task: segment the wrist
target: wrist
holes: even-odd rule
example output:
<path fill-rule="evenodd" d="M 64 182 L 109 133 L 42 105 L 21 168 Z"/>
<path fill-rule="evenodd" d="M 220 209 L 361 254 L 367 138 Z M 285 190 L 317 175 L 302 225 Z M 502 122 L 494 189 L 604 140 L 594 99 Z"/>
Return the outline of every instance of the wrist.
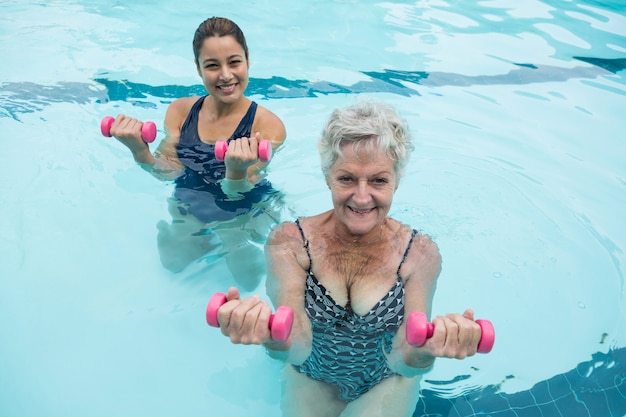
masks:
<path fill-rule="evenodd" d="M 255 186 L 249 182 L 248 182 L 246 178 L 238 179 L 232 179 L 228 177 L 220 181 L 220 185 L 223 192 L 228 196 L 239 195 L 246 192 L 250 191 Z"/>
<path fill-rule="evenodd" d="M 227 168 L 226 171 L 225 178 L 229 180 L 237 181 L 246 180 L 247 178 L 247 171 L 245 170 L 239 170 L 231 169 Z"/>
<path fill-rule="evenodd" d="M 136 162 L 141 165 L 153 165 L 155 161 L 154 157 L 147 146 L 145 148 L 137 151 L 133 151 L 133 157 Z"/>

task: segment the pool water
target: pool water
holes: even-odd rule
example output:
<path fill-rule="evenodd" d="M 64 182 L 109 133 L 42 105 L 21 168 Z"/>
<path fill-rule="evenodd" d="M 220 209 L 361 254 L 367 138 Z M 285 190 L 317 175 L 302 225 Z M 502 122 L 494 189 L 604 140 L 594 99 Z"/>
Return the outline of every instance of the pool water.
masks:
<path fill-rule="evenodd" d="M 367 96 L 394 104 L 412 127 L 417 147 L 407 173 L 396 194 L 391 215 L 431 235 L 440 247 L 444 264 L 433 306 L 434 315 L 472 307 L 478 316 L 492 320 L 498 334 L 493 352 L 460 361 L 440 359 L 422 382 L 424 398 L 416 407 L 416 416 L 626 416 L 626 296 L 624 287 L 626 184 L 624 105 L 626 101 L 626 6 L 616 1 L 487 1 L 470 4 L 450 1 L 386 2 L 325 1 L 296 3 L 257 1 L 248 4 L 216 1 L 205 7 L 189 0 L 173 2 L 112 2 L 94 1 L 5 1 L 0 4 L 0 137 L 3 144 L 0 165 L 5 180 L 0 185 L 0 409 L 1 416 L 279 415 L 279 363 L 271 361 L 260 348 L 235 346 L 204 322 L 204 308 L 212 292 L 225 290 L 234 280 L 222 259 L 202 259 L 176 275 L 162 268 L 156 246 L 156 223 L 170 219 L 166 206 L 174 185 L 156 181 L 136 166 L 122 145 L 98 134 L 101 117 L 123 113 L 161 124 L 168 104 L 176 97 L 203 93 L 193 65 L 191 39 L 196 26 L 206 17 L 223 14 L 242 26 L 251 50 L 250 96 L 282 117 L 288 132 L 286 146 L 274 157 L 268 179 L 285 194 L 284 221 L 330 209 L 330 198 L 319 169 L 315 140 L 331 110 Z"/>

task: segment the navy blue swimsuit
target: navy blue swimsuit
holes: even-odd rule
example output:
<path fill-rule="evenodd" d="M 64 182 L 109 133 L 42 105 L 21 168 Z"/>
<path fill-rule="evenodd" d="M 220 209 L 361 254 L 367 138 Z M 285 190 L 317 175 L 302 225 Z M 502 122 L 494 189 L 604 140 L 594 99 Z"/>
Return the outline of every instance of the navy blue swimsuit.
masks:
<path fill-rule="evenodd" d="M 243 198 L 235 199 L 227 197 L 222 191 L 219 181 L 225 178 L 226 169 L 225 162 L 215 159 L 215 145 L 205 143 L 200 139 L 198 131 L 198 123 L 199 113 L 204 100 L 208 96 L 202 96 L 194 103 L 181 129 L 181 133 L 177 150 L 178 159 L 185 167 L 183 174 L 175 180 L 176 189 L 173 195 L 183 203 L 178 208 L 183 215 L 191 214 L 206 223 L 217 221 L 221 222 L 231 220 L 241 214 L 248 213 L 255 204 L 268 199 L 270 195 L 276 192 L 267 180 L 262 180 L 250 191 L 244 194 Z M 250 137 L 258 103 L 252 102 L 249 109 L 231 136 L 227 141 L 243 137 Z"/>
<path fill-rule="evenodd" d="M 308 267 L 305 294 L 305 309 L 312 325 L 312 347 L 311 354 L 302 365 L 294 366 L 295 370 L 312 378 L 339 387 L 339 398 L 345 401 L 354 400 L 382 381 L 397 374 L 388 365 L 383 352 L 390 353 L 393 339 L 404 319 L 404 286 L 400 270 L 407 256 L 417 231 L 413 229 L 411 237 L 397 271 L 397 280 L 387 293 L 369 312 L 362 316 L 355 313 L 349 306 L 345 307 L 338 305 L 332 298 L 329 292 L 318 280 L 312 272 L 312 261 L 306 237 L 298 220 L 296 224 L 299 228 L 310 263 Z"/>

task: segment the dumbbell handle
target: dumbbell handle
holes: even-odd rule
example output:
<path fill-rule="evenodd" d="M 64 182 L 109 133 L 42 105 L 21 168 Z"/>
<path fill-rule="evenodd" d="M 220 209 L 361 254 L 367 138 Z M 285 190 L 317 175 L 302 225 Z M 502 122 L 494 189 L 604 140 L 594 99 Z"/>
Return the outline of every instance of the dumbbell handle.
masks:
<path fill-rule="evenodd" d="M 258 145 L 258 153 L 259 159 L 263 162 L 267 162 L 271 159 L 272 155 L 272 148 L 270 140 L 261 140 Z M 218 140 L 215 145 L 215 155 L 217 160 L 223 161 L 228 148 L 228 142 L 223 140 Z"/>
<path fill-rule="evenodd" d="M 406 338 L 408 343 L 415 346 L 422 346 L 428 338 L 432 337 L 434 330 L 434 325 L 427 320 L 426 315 L 422 312 L 411 312 L 407 320 L 406 331 Z M 488 353 L 492 350 L 495 340 L 495 331 L 492 323 L 488 320 L 479 320 L 481 319 L 475 321 L 481 327 L 481 337 L 477 348 L 477 352 L 482 353 Z"/>
<path fill-rule="evenodd" d="M 279 306 L 275 313 L 271 315 L 269 322 L 269 327 L 272 340 L 283 342 L 289 338 L 293 326 L 294 316 L 293 310 L 291 308 L 284 306 Z M 218 319 L 218 311 L 221 306 L 226 303 L 227 299 L 226 295 L 222 293 L 215 293 L 210 299 L 207 305 L 206 312 L 206 320 L 209 325 L 213 327 L 220 327 Z"/>
<path fill-rule="evenodd" d="M 147 143 L 151 143 L 155 140 L 157 132 L 155 122 L 148 121 L 143 123 L 141 131 L 142 140 Z M 102 135 L 108 137 L 112 136 L 110 132 L 112 125 L 116 119 L 110 116 L 107 116 L 102 119 L 100 127 Z"/>

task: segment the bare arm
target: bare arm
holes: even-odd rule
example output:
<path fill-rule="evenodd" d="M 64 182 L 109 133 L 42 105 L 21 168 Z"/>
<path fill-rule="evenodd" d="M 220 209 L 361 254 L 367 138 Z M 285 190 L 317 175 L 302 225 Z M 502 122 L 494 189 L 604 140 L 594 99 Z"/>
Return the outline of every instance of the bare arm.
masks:
<path fill-rule="evenodd" d="M 286 131 L 283 122 L 273 113 L 259 105 L 252 130 L 251 138 L 236 138 L 230 142 L 225 160 L 226 168 L 226 178 L 222 182 L 222 188 L 227 195 L 249 191 L 259 181 L 263 178 L 265 170 L 270 162 L 261 162 L 258 157 L 258 145 L 261 140 L 269 140 L 272 146 L 272 153 L 276 152 L 282 145 L 286 138 Z"/>
<path fill-rule="evenodd" d="M 218 316 L 221 332 L 235 344 L 255 344 L 265 346 L 271 356 L 276 359 L 290 363 L 298 364 L 303 362 L 309 354 L 311 343 L 310 323 L 303 306 L 304 291 L 306 272 L 301 266 L 302 256 L 302 240 L 298 238 L 295 224 L 285 223 L 276 228 L 271 234 L 266 245 L 268 267 L 267 290 L 274 306 L 290 306 L 294 312 L 294 324 L 289 338 L 284 342 L 272 340 L 268 328 L 271 312 L 270 306 L 257 295 L 242 299 L 237 288 L 230 288 L 227 295 L 227 302 L 218 309 Z"/>
<path fill-rule="evenodd" d="M 148 145 L 141 138 L 141 129 L 143 122 L 122 114 L 117 117 L 111 128 L 111 133 L 116 139 L 129 148 L 135 161 L 145 170 L 159 180 L 172 180 L 180 176 L 184 168 L 178 159 L 176 149 L 180 135 L 180 129 L 189 109 L 193 99 L 186 98 L 174 101 L 168 108 L 164 121 L 166 135 L 152 155 Z"/>
<path fill-rule="evenodd" d="M 467 310 L 462 314 L 453 313 L 435 317 L 432 321 L 435 327 L 433 334 L 422 347 L 410 346 L 406 339 L 406 322 L 399 330 L 394 340 L 394 347 L 388 356 L 388 360 L 393 369 L 400 374 L 410 377 L 427 371 L 437 357 L 442 357 L 462 359 L 476 353 L 476 349 L 480 336 L 480 327 L 475 323 L 472 310 Z M 430 316 L 433 298 L 436 287 L 436 282 L 441 270 L 441 259 L 437 246 L 426 236 L 421 236 L 419 240 L 413 244 L 409 257 L 409 274 L 405 285 L 406 295 L 405 301 L 406 316 L 413 311 L 420 311 Z"/>
<path fill-rule="evenodd" d="M 293 364 L 301 364 L 310 355 L 312 337 L 310 321 L 304 308 L 304 299 L 307 269 L 309 260 L 304 248 L 302 239 L 296 225 L 292 223 L 283 223 L 273 230 L 268 239 L 265 248 L 268 270 L 266 283 L 267 287 L 267 293 L 275 306 L 283 305 L 291 307 L 294 312 L 294 326 L 290 337 L 284 344 L 269 339 L 264 345 L 272 357 Z"/>
<path fill-rule="evenodd" d="M 441 270 L 441 257 L 437 246 L 428 236 L 418 235 L 415 238 L 401 272 L 406 277 L 405 288 L 405 318 L 413 311 L 423 312 L 429 317 L 431 312 L 432 302 L 436 288 L 436 282 Z M 413 376 L 428 370 L 435 360 L 435 355 L 425 349 L 419 349 L 409 345 L 406 339 L 406 318 L 404 323 L 399 329 L 394 339 L 393 347 L 387 358 L 392 369 L 402 375 Z"/>

